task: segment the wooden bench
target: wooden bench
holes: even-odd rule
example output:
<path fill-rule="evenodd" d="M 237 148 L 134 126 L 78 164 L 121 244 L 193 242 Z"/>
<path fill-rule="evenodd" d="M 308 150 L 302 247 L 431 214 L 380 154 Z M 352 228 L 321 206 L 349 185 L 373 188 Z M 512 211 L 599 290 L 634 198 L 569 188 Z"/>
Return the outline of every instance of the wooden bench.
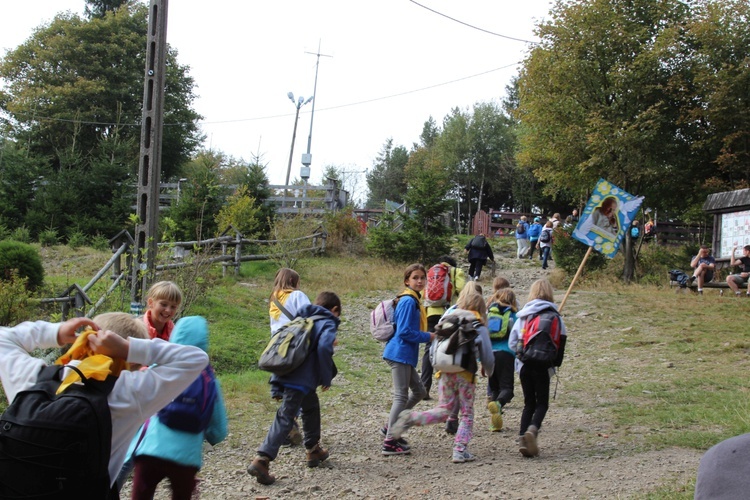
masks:
<path fill-rule="evenodd" d="M 715 273 L 713 281 L 704 284 L 703 289 L 719 289 L 721 295 L 723 295 L 725 289 L 731 289 L 721 273 Z M 678 292 L 682 289 L 686 290 L 688 289 L 697 294 L 697 280 L 694 280 L 689 286 L 682 287 L 678 281 L 671 280 L 668 272 L 668 277 L 670 289 L 676 286 Z M 721 280 L 723 281 L 716 281 Z"/>

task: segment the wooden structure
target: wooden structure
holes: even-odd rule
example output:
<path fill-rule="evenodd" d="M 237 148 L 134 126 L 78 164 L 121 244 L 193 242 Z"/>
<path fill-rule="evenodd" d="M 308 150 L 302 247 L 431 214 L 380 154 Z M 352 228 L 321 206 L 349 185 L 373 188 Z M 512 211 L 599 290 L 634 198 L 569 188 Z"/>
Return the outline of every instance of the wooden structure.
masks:
<path fill-rule="evenodd" d="M 269 185 L 270 189 L 277 190 L 278 194 L 267 199 L 266 203 L 274 205 L 277 214 L 290 214 L 307 213 L 320 214 L 341 209 L 348 203 L 349 192 L 340 188 L 338 179 L 328 178 L 324 186 L 305 185 L 301 186 Z M 291 196 L 286 194 L 291 192 Z"/>
<path fill-rule="evenodd" d="M 533 221 L 534 217 L 541 217 L 543 225 L 547 219 L 540 214 L 514 212 L 500 211 L 490 209 L 488 213 L 483 210 L 479 210 L 472 219 L 472 234 L 476 235 L 481 232 L 488 236 L 513 234 L 521 216 L 526 216 L 529 224 Z"/>
<path fill-rule="evenodd" d="M 713 237 L 711 241 L 715 256 L 717 260 L 728 261 L 734 245 L 741 247 L 750 244 L 750 188 L 726 192 L 715 193 L 708 196 L 703 206 L 703 210 L 708 214 L 713 215 Z"/>

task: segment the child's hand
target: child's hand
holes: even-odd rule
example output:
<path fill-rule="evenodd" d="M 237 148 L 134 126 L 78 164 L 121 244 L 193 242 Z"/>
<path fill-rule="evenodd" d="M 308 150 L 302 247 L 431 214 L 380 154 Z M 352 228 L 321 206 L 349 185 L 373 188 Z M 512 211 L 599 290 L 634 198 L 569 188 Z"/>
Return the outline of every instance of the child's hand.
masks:
<path fill-rule="evenodd" d="M 124 339 L 114 332 L 108 330 L 106 331 L 100 331 L 95 335 L 88 336 L 89 346 L 95 354 L 102 354 L 114 358 L 123 359 L 127 359 L 129 351 L 129 341 Z"/>
<path fill-rule="evenodd" d="M 76 331 L 82 327 L 90 327 L 97 331 L 99 328 L 90 318 L 80 317 L 75 318 L 72 318 L 60 324 L 57 336 L 58 345 L 73 344 L 76 339 Z"/>

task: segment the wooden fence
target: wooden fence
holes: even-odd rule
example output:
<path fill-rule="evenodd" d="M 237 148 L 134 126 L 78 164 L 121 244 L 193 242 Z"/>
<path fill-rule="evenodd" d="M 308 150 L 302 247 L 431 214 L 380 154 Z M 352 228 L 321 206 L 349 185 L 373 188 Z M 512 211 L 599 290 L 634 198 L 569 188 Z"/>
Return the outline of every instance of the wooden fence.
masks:
<path fill-rule="evenodd" d="M 159 243 L 158 246 L 172 249 L 171 255 L 174 262 L 155 265 L 156 272 L 193 265 L 184 258 L 198 249 L 207 257 L 202 262 L 209 264 L 222 263 L 222 275 L 226 276 L 227 268 L 233 268 L 234 274 L 238 276 L 241 263 L 250 261 L 267 260 L 275 256 L 271 253 L 243 254 L 243 249 L 249 246 L 253 248 L 283 244 L 292 244 L 309 240 L 309 246 L 287 250 L 286 254 L 299 254 L 307 252 L 314 254 L 325 252 L 327 233 L 320 226 L 309 235 L 284 241 L 247 239 L 232 227 L 219 237 L 203 240 Z M 119 286 L 131 286 L 134 241 L 128 231 L 123 231 L 110 240 L 113 254 L 106 264 L 82 287 L 77 284 L 70 285 L 59 297 L 41 299 L 41 304 L 60 304 L 62 308 L 62 320 L 67 319 L 71 312 L 76 316 L 92 317 Z M 94 305 L 89 295 L 90 289 L 110 271 L 111 284 Z M 86 311 L 87 306 L 92 306 Z"/>

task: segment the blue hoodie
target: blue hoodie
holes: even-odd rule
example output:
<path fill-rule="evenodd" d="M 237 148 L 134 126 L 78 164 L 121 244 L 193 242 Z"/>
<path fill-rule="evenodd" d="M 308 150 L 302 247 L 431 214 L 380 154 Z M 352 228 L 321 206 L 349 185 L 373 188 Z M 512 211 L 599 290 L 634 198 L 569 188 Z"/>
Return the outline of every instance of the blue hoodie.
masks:
<path fill-rule="evenodd" d="M 201 433 L 189 433 L 173 429 L 161 423 L 158 417 L 154 415 L 147 421 L 145 432 L 143 426 L 136 434 L 128 451 L 128 456 L 149 456 L 173 462 L 182 465 L 200 468 L 202 466 L 203 444 L 204 439 L 214 446 L 226 438 L 228 431 L 226 410 L 220 385 L 217 378 L 217 396 L 208 429 Z M 208 326 L 206 320 L 201 316 L 182 317 L 177 323 L 170 337 L 170 343 L 196 346 L 207 352 L 208 346 Z"/>
<path fill-rule="evenodd" d="M 298 390 L 306 393 L 316 390 L 317 386 L 330 387 L 333 376 L 333 367 L 334 341 L 336 340 L 337 330 L 340 320 L 327 309 L 319 305 L 309 304 L 302 307 L 297 313 L 301 317 L 310 317 L 314 315 L 321 315 L 325 317 L 315 322 L 312 341 L 315 348 L 311 351 L 302 365 L 290 373 L 282 376 L 276 375 L 271 375 L 271 383 Z"/>

